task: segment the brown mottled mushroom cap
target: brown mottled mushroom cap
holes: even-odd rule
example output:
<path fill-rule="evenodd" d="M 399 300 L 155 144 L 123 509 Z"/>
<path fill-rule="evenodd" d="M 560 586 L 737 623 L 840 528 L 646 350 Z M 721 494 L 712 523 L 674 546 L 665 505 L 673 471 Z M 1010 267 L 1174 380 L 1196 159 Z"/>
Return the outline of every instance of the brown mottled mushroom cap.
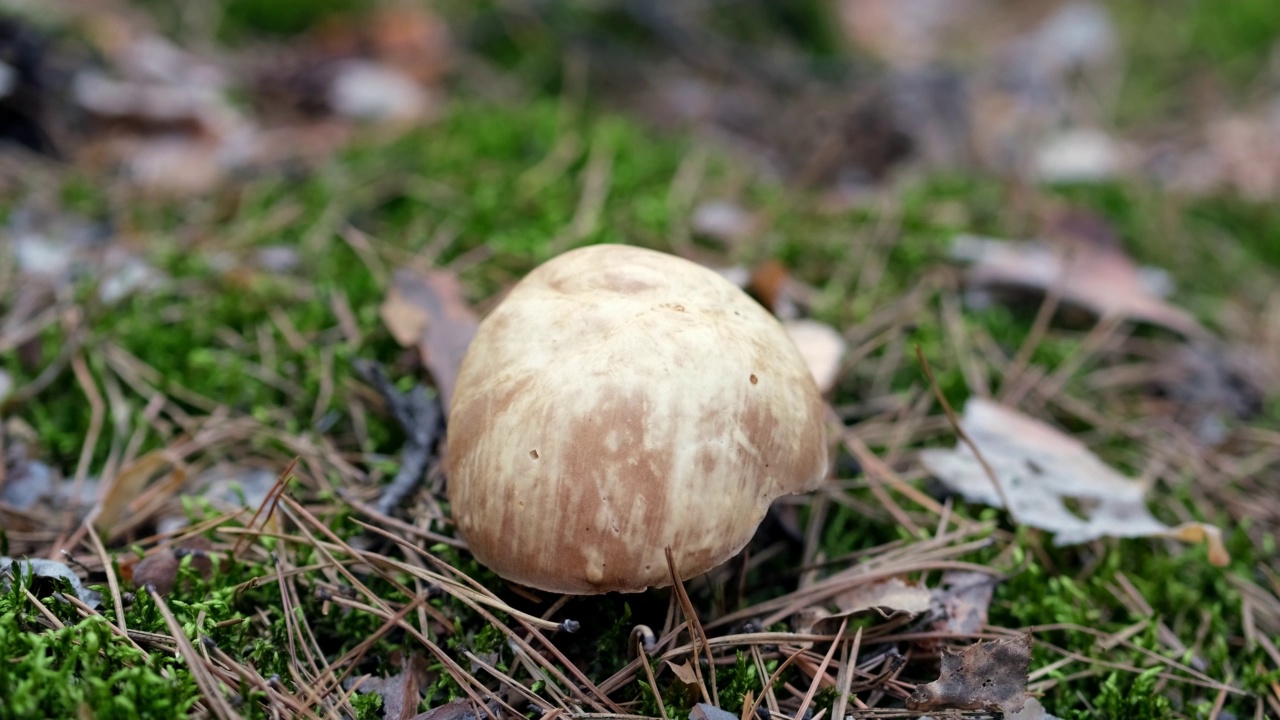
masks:
<path fill-rule="evenodd" d="M 745 293 L 713 271 L 674 256 L 629 246 L 595 245 L 564 253 L 529 273 L 482 322 L 462 364 L 450 410 L 446 466 L 451 510 L 459 531 L 478 560 L 504 578 L 540 590 L 577 594 L 638 591 L 671 584 L 664 550 L 670 545 L 683 579 L 703 573 L 732 557 L 749 541 L 772 501 L 780 496 L 815 489 L 827 475 L 824 404 L 800 352 L 776 319 Z"/>

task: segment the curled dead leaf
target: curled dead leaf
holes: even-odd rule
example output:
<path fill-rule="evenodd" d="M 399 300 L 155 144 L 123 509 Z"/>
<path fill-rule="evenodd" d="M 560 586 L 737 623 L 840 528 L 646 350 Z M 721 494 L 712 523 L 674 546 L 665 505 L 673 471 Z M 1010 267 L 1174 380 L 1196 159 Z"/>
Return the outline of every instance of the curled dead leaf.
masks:
<path fill-rule="evenodd" d="M 698 685 L 698 679 L 689 661 L 677 664 L 668 659 L 666 663 L 676 675 L 680 682 L 686 685 L 693 686 Z"/>
<path fill-rule="evenodd" d="M 139 509 L 136 505 L 155 480 L 162 480 L 151 488 L 146 498 L 148 505 L 155 506 L 174 494 L 185 481 L 185 470 L 164 450 L 156 450 L 123 467 L 102 490 L 97 511 L 93 523 L 98 532 L 112 537 L 131 525 L 146 513 L 133 513 L 130 519 L 126 521 L 126 511 Z"/>
<path fill-rule="evenodd" d="M 389 330 L 399 343 L 407 347 L 417 345 L 423 361 L 439 389 L 443 408 L 449 407 L 455 382 L 464 356 L 478 325 L 478 317 L 465 301 L 461 284 L 452 273 L 440 270 L 425 272 L 403 269 L 395 274 L 392 286 L 379 311 Z"/>
<path fill-rule="evenodd" d="M 899 577 L 892 577 L 881 581 L 860 585 L 836 596 L 825 607 L 811 608 L 799 613 L 799 632 L 833 632 L 841 619 L 874 612 L 887 619 L 905 616 L 913 617 L 928 611 L 931 601 L 931 592 L 922 585 L 911 583 Z"/>
<path fill-rule="evenodd" d="M 1165 301 L 1152 286 L 1151 275 L 1125 255 L 1118 247 L 1098 242 L 1049 243 L 1037 241 L 1016 242 L 961 234 L 952 241 L 952 257 L 972 264 L 966 276 L 970 289 L 979 291 L 1028 290 L 1041 293 L 1058 292 L 1062 304 L 1082 308 L 1101 317 L 1119 317 L 1161 326 L 1191 338 L 1208 338 L 1208 332 L 1191 314 Z"/>
<path fill-rule="evenodd" d="M 981 572 L 950 570 L 943 573 L 939 587 L 932 592 L 932 599 L 941 606 L 943 617 L 933 627 L 946 632 L 961 635 L 979 633 L 987 625 L 989 608 L 998 579 L 997 575 Z"/>
<path fill-rule="evenodd" d="M 800 351 L 814 378 L 820 392 L 826 393 L 833 388 L 838 380 L 842 362 L 847 348 L 847 343 L 842 335 L 829 325 L 810 319 L 784 320 L 784 327 Z"/>
<path fill-rule="evenodd" d="M 918 687 L 905 703 L 909 709 L 918 711 L 946 709 L 1000 711 L 1006 714 L 1018 713 L 1023 710 L 1027 698 L 1026 691 L 1032 646 L 1032 637 L 1029 632 L 1024 635 L 1006 639 L 976 643 L 960 651 L 943 648 L 939 679 Z"/>
<path fill-rule="evenodd" d="M 1103 463 L 1081 442 L 1040 421 L 986 398 L 974 397 L 967 401 L 960 424 L 989 465 L 1000 485 L 998 489 L 969 445 L 961 442 L 953 449 L 927 449 L 919 456 L 928 471 L 967 500 L 1002 508 L 1001 488 L 1011 506 L 1007 508 L 1017 522 L 1050 531 L 1057 545 L 1079 544 L 1103 537 L 1169 537 L 1186 541 L 1206 541 L 1211 563 L 1223 566 L 1230 560 L 1217 528 L 1192 522 L 1171 530 L 1146 508 L 1144 486 Z M 1084 518 L 1069 509 L 1068 499 L 1082 505 Z"/>

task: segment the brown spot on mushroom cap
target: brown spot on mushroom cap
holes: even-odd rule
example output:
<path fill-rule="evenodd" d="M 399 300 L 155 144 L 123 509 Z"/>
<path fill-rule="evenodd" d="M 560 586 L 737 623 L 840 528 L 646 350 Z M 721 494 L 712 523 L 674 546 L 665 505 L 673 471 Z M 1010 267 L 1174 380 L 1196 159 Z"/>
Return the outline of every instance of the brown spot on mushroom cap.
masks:
<path fill-rule="evenodd" d="M 464 362 L 450 412 L 446 466 L 451 507 L 460 532 L 477 559 L 506 579 L 544 590 L 584 594 L 611 591 L 631 592 L 670 584 L 663 548 L 671 546 L 685 578 L 697 575 L 727 560 L 748 542 L 773 498 L 812 489 L 826 476 L 824 406 L 803 359 L 778 322 L 758 304 L 714 272 L 672 256 L 627 246 L 599 245 L 568 252 L 532 271 L 483 321 Z M 740 378 L 760 374 L 770 382 L 748 385 Z"/>

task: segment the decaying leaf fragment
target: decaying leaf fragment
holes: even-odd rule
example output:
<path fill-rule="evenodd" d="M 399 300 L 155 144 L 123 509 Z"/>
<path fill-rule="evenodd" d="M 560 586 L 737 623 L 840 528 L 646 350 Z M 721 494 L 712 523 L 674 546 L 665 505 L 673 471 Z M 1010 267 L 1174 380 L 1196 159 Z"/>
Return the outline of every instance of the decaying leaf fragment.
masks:
<path fill-rule="evenodd" d="M 666 663 L 675 674 L 681 683 L 691 686 L 697 685 L 698 679 L 689 661 L 686 661 L 678 665 L 668 659 Z"/>
<path fill-rule="evenodd" d="M 829 325 L 809 319 L 784 320 L 783 325 L 793 341 L 799 349 L 814 378 L 819 390 L 824 393 L 830 391 L 836 384 L 847 347 L 844 337 Z"/>
<path fill-rule="evenodd" d="M 91 608 L 95 608 L 101 604 L 102 599 L 100 594 L 85 587 L 78 576 L 66 564 L 46 559 L 19 559 L 7 557 L 0 557 L 0 592 L 9 592 L 12 582 L 20 576 L 31 578 L 30 591 L 39 598 L 46 597 L 58 591 L 58 580 L 66 580 L 78 598 Z"/>
<path fill-rule="evenodd" d="M 990 573 L 956 570 L 944 571 L 938 587 L 931 592 L 932 600 L 940 606 L 942 618 L 934 624 L 935 629 L 953 634 L 972 634 L 980 632 L 987 623 L 989 608 L 998 577 Z"/>
<path fill-rule="evenodd" d="M 941 657 L 940 676 L 938 680 L 919 686 L 906 702 L 908 709 L 920 711 L 944 709 L 1000 711 L 1006 714 L 1019 713 L 1027 701 L 1026 686 L 1031 656 L 1032 637 L 1029 632 L 1023 636 L 974 644 L 959 652 L 944 648 Z"/>
<path fill-rule="evenodd" d="M 923 585 L 908 582 L 898 577 L 891 577 L 881 581 L 858 586 L 833 598 L 828 606 L 808 609 L 799 614 L 799 632 L 834 632 L 840 619 L 874 612 L 887 619 L 897 618 L 903 616 L 914 617 L 930 609 L 931 591 Z"/>
<path fill-rule="evenodd" d="M 689 714 L 689 720 L 738 720 L 738 716 L 732 713 L 711 705 L 704 703 L 697 703 L 691 710 Z"/>
<path fill-rule="evenodd" d="M 1167 537 L 1185 541 L 1207 541 L 1210 562 L 1223 567 L 1230 561 L 1218 528 L 1199 523 L 1188 523 L 1172 528 L 1157 520 L 1146 507 L 1144 486 L 1105 464 L 1077 440 L 1044 423 L 991 400 L 974 396 L 967 401 L 960 425 L 992 468 L 1017 522 L 1053 532 L 1056 545 L 1079 544 L 1103 537 Z M 968 444 L 960 443 L 953 449 L 927 449 L 920 454 L 924 466 L 944 484 L 967 500 L 1002 508 L 1001 495 Z M 1065 501 L 1069 499 L 1079 503 L 1083 517 L 1072 512 Z"/>
<path fill-rule="evenodd" d="M 395 274 L 394 281 L 380 309 L 380 315 L 397 342 L 406 347 L 417 346 L 423 361 L 439 389 L 443 407 L 448 408 L 461 362 L 476 331 L 478 318 L 464 300 L 461 284 L 453 274 L 445 271 L 419 272 L 403 268 Z"/>
<path fill-rule="evenodd" d="M 1117 247 L 1105 242 L 1090 241 L 1052 244 L 1038 241 L 1017 242 L 961 234 L 952 243 L 952 257 L 972 263 L 966 279 L 970 287 L 980 289 L 1013 289 L 1060 293 L 1062 304 L 1082 308 L 1101 317 L 1120 317 L 1161 326 L 1191 338 L 1207 338 L 1208 332 L 1191 314 L 1165 301 L 1162 296 L 1160 275 L 1137 265 Z"/>

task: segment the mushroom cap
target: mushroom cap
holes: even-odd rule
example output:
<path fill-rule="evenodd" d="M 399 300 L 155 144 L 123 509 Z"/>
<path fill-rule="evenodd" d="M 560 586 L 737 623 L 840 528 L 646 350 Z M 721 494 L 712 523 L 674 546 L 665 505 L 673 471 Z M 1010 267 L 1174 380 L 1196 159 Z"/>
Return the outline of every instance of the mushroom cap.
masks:
<path fill-rule="evenodd" d="M 803 357 L 778 321 L 748 295 L 713 271 L 675 256 L 624 245 L 593 245 L 560 254 L 525 276 L 481 323 L 463 361 L 450 409 L 446 461 L 450 507 L 459 532 L 479 561 L 505 579 L 545 591 L 576 594 L 635 592 L 672 584 L 664 549 L 670 547 L 683 580 L 728 561 L 747 544 L 774 499 L 815 489 L 827 475 L 825 406 Z"/>

